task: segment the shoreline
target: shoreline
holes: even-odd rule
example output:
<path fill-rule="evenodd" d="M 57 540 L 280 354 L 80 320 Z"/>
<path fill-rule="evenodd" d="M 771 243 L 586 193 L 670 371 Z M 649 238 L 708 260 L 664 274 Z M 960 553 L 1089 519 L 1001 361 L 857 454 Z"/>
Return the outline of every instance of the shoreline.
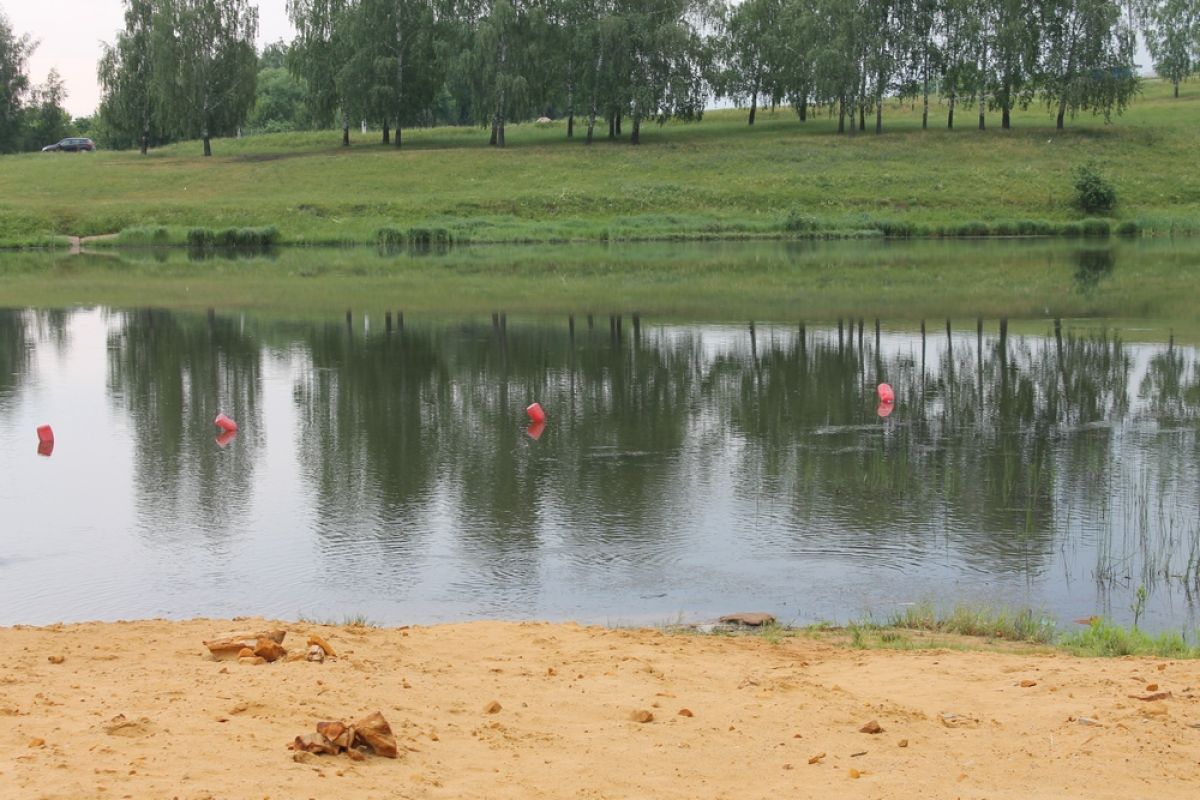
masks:
<path fill-rule="evenodd" d="M 212 229 L 207 227 L 131 229 L 93 235 L 41 233 L 24 242 L 0 245 L 0 252 L 64 251 L 76 256 L 90 245 L 93 252 L 119 252 L 155 249 L 200 251 L 214 255 L 252 251 L 272 252 L 278 249 L 338 249 L 366 247 L 398 252 L 409 248 L 438 250 L 478 246 L 534 247 L 590 245 L 769 242 L 790 243 L 857 241 L 868 240 L 891 242 L 922 241 L 964 241 L 1103 242 L 1111 240 L 1134 241 L 1141 239 L 1193 239 L 1200 235 L 1200 220 L 1164 228 L 1111 218 L 1089 218 L 1069 221 L 1001 221 L 955 225 L 917 224 L 876 219 L 859 228 L 823 227 L 798 232 L 732 228 L 720 231 L 666 230 L 650 233 L 609 233 L 587 236 L 536 235 L 491 238 L 457 235 L 449 228 L 381 228 L 370 238 L 338 239 L 309 239 L 274 235 L 269 241 L 246 244 L 214 244 L 224 233 L 232 242 L 239 232 L 265 230 L 261 228 Z M 194 235 L 209 240 L 199 246 L 191 239 Z M 462 220 L 469 228 L 471 219 Z"/>
<path fill-rule="evenodd" d="M 0 648 L 9 655 L 0 677 L 0 709 L 10 745 L 0 757 L 0 782 L 24 797 L 381 797 L 880 797 L 1190 797 L 1200 776 L 1200 661 L 1151 658 L 1081 659 L 1051 651 L 857 650 L 816 637 L 716 636 L 529 622 L 482 622 L 385 628 L 239 620 L 145 621 L 0 628 Z M 401 758 L 315 756 L 296 761 L 287 744 L 322 720 L 355 720 L 378 709 L 388 721 L 400 746 Z M 307 635 L 320 635 L 339 655 L 322 663 L 283 660 L 258 666 L 211 660 L 202 642 L 226 631 L 285 628 L 284 648 L 303 651 Z"/>

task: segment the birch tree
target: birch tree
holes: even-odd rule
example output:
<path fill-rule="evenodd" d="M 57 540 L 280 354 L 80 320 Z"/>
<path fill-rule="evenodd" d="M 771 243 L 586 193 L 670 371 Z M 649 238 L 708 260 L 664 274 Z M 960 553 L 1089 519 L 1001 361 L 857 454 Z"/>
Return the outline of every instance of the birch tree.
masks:
<path fill-rule="evenodd" d="M 18 36 L 13 30 L 6 16 L 0 10 L 0 153 L 12 152 L 19 149 L 21 142 L 22 110 L 30 85 L 26 67 L 28 58 L 36 45 L 27 34 Z"/>
<path fill-rule="evenodd" d="M 98 76 L 103 92 L 99 113 L 109 128 L 117 136 L 130 142 L 136 142 L 142 154 L 146 155 L 156 124 L 156 108 L 153 43 L 154 0 L 125 0 L 124 28 L 118 32 L 114 43 L 102 45 L 102 53 L 98 66 Z"/>
<path fill-rule="evenodd" d="M 347 42 L 343 18 L 346 11 L 354 5 L 354 0 L 287 0 L 287 13 L 297 33 L 287 59 L 289 71 L 306 85 L 309 113 L 321 125 L 327 124 L 337 116 L 341 125 L 343 146 L 350 146 L 349 115 L 346 100 L 339 92 L 337 79 L 353 52 L 352 44 Z"/>
<path fill-rule="evenodd" d="M 1119 6 L 1111 0 L 1043 0 L 1040 24 L 1045 43 L 1040 68 L 1041 93 L 1048 107 L 1057 108 L 1056 127 L 1062 130 L 1067 112 L 1073 116 L 1080 111 L 1089 110 L 1110 119 L 1113 112 L 1120 113 L 1138 90 L 1139 83 L 1133 68 L 1133 32 L 1123 25 Z"/>
<path fill-rule="evenodd" d="M 232 134 L 245 120 L 255 100 L 257 57 L 254 41 L 257 31 L 257 8 L 245 0 L 162 0 L 154 19 L 154 78 L 163 115 L 184 135 L 197 136 L 202 140 L 204 157 L 212 156 L 211 139 L 214 135 Z"/>
<path fill-rule="evenodd" d="M 1172 83 L 1175 98 L 1179 97 L 1179 85 L 1196 72 L 1200 58 L 1200 0 L 1158 0 L 1146 4 L 1142 17 L 1142 30 L 1157 74 Z"/>

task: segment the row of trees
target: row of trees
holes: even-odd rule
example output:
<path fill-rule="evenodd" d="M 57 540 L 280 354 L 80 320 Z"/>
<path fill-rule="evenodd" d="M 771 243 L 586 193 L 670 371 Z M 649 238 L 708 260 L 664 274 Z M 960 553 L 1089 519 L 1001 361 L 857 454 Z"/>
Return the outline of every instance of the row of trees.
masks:
<path fill-rule="evenodd" d="M 882 130 L 885 97 L 919 98 L 927 127 L 931 96 L 944 98 L 949 129 L 963 104 L 978 105 L 978 127 L 985 128 L 988 109 L 1000 112 L 1004 129 L 1010 127 L 1011 111 L 1039 100 L 1057 111 L 1057 126 L 1062 129 L 1066 115 L 1089 110 L 1106 116 L 1120 112 L 1138 88 L 1134 59 L 1138 14 L 1132 4 L 1123 8 L 1114 0 L 766 0 L 747 0 L 731 11 L 726 37 L 724 69 L 717 86 L 720 93 L 749 103 L 751 125 L 759 99 L 792 105 L 803 119 L 810 104 L 836 109 L 840 131 L 864 130 L 868 113 L 874 112 L 876 133 Z"/>
<path fill-rule="evenodd" d="M 727 0 L 285 0 L 297 38 L 270 54 L 272 64 L 260 72 L 253 45 L 258 10 L 246 0 L 125 0 L 126 23 L 98 67 L 105 93 L 100 116 L 115 138 L 146 147 L 154 141 L 194 135 L 210 154 L 210 137 L 237 132 L 254 110 L 256 77 L 279 98 L 303 97 L 304 112 L 269 117 L 317 127 L 338 123 L 348 145 L 352 121 L 367 120 L 382 128 L 384 141 L 402 145 L 402 128 L 445 121 L 485 126 L 494 145 L 504 146 L 506 123 L 547 114 L 566 118 L 566 136 L 594 140 L 597 125 L 607 124 L 610 136 L 622 135 L 625 122 L 636 144 L 646 121 L 699 118 L 707 101 L 720 96 L 748 106 L 751 125 L 761 103 L 790 105 L 803 120 L 816 109 L 837 115 L 840 131 L 865 130 L 869 114 L 881 132 L 886 97 L 919 100 L 928 126 L 931 101 L 944 101 L 948 128 L 968 103 L 983 128 L 990 110 L 1009 128 L 1012 109 L 1042 103 L 1056 111 L 1058 126 L 1075 113 L 1118 114 L 1138 89 L 1134 56 L 1137 31 L 1141 29 L 1159 72 L 1177 84 L 1195 71 L 1200 43 L 1200 0 L 746 0 L 734 6 Z"/>
<path fill-rule="evenodd" d="M 17 35 L 0 9 L 0 154 L 35 149 L 59 140 L 70 133 L 71 119 L 63 107 L 66 95 L 64 85 L 57 71 L 52 69 L 42 85 L 33 85 L 27 72 L 27 60 L 38 44 L 27 35 Z"/>
<path fill-rule="evenodd" d="M 211 155 L 211 137 L 233 133 L 245 120 L 254 103 L 258 59 L 255 43 L 258 28 L 257 7 L 246 0 L 125 0 L 125 26 L 113 44 L 106 45 L 97 70 L 104 92 L 100 116 L 113 134 L 137 141 L 144 154 L 152 140 L 182 136 L 202 139 L 205 156 Z"/>

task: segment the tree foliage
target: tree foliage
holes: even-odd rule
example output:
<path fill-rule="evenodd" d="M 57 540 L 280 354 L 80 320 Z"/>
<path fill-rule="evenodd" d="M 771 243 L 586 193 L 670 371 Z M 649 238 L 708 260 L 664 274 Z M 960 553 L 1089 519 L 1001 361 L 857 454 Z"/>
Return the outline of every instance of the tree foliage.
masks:
<path fill-rule="evenodd" d="M 1175 97 L 1179 96 L 1179 84 L 1193 75 L 1200 66 L 1200 0 L 1160 0 L 1156 2 L 1146 2 L 1142 10 L 1143 31 L 1148 49 L 1152 58 L 1155 71 L 1173 84 Z"/>
<path fill-rule="evenodd" d="M 586 120 L 588 143 L 594 141 L 597 122 L 607 123 L 609 137 L 639 142 L 646 120 L 697 119 L 713 96 L 748 106 L 751 125 L 761 104 L 789 104 L 802 120 L 821 110 L 837 117 L 839 130 L 852 135 L 868 127 L 882 133 L 887 98 L 920 98 L 926 126 L 932 100 L 941 99 L 948 129 L 974 116 L 985 129 L 989 112 L 1000 112 L 1000 127 L 1010 128 L 1012 110 L 1039 100 L 1056 113 L 1058 126 L 1078 114 L 1118 115 L 1139 89 L 1134 61 L 1135 23 L 1139 21 L 1160 72 L 1177 83 L 1194 72 L 1199 28 L 1195 0 L 335 0 L 286 0 L 295 41 L 271 45 L 258 63 L 258 98 L 252 124 L 257 131 L 339 122 L 347 145 L 351 123 L 374 123 L 400 145 L 402 127 L 444 123 L 481 125 L 496 146 L 504 146 L 507 123 L 546 115 L 567 117 L 566 136 L 574 137 L 576 117 Z M 255 94 L 250 50 L 257 19 L 247 0 L 126 0 L 126 27 L 106 50 L 99 69 L 106 93 L 101 118 L 107 127 L 139 140 L 232 133 L 245 119 Z M 307 111 L 295 113 L 300 91 Z"/>
<path fill-rule="evenodd" d="M 0 9 L 0 153 L 12 152 L 21 148 L 23 123 L 22 112 L 30 87 L 29 78 L 26 71 L 28 58 L 36 46 L 28 35 L 16 35 L 6 17 Z"/>
<path fill-rule="evenodd" d="M 211 137 L 233 134 L 246 119 L 255 99 L 257 56 L 254 42 L 257 31 L 257 6 L 250 5 L 249 0 L 158 0 L 153 26 L 151 50 L 153 82 L 160 117 L 181 134 L 201 138 L 205 156 L 211 155 Z"/>

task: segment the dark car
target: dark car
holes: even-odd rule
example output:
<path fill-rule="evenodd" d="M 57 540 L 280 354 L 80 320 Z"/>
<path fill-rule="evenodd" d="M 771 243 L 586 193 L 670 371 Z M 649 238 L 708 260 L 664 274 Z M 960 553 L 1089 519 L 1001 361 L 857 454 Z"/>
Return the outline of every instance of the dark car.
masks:
<path fill-rule="evenodd" d="M 95 144 L 90 138 L 76 137 L 64 139 L 56 143 L 42 148 L 42 152 L 54 152 L 58 151 L 67 152 L 90 152 L 95 150 Z"/>

